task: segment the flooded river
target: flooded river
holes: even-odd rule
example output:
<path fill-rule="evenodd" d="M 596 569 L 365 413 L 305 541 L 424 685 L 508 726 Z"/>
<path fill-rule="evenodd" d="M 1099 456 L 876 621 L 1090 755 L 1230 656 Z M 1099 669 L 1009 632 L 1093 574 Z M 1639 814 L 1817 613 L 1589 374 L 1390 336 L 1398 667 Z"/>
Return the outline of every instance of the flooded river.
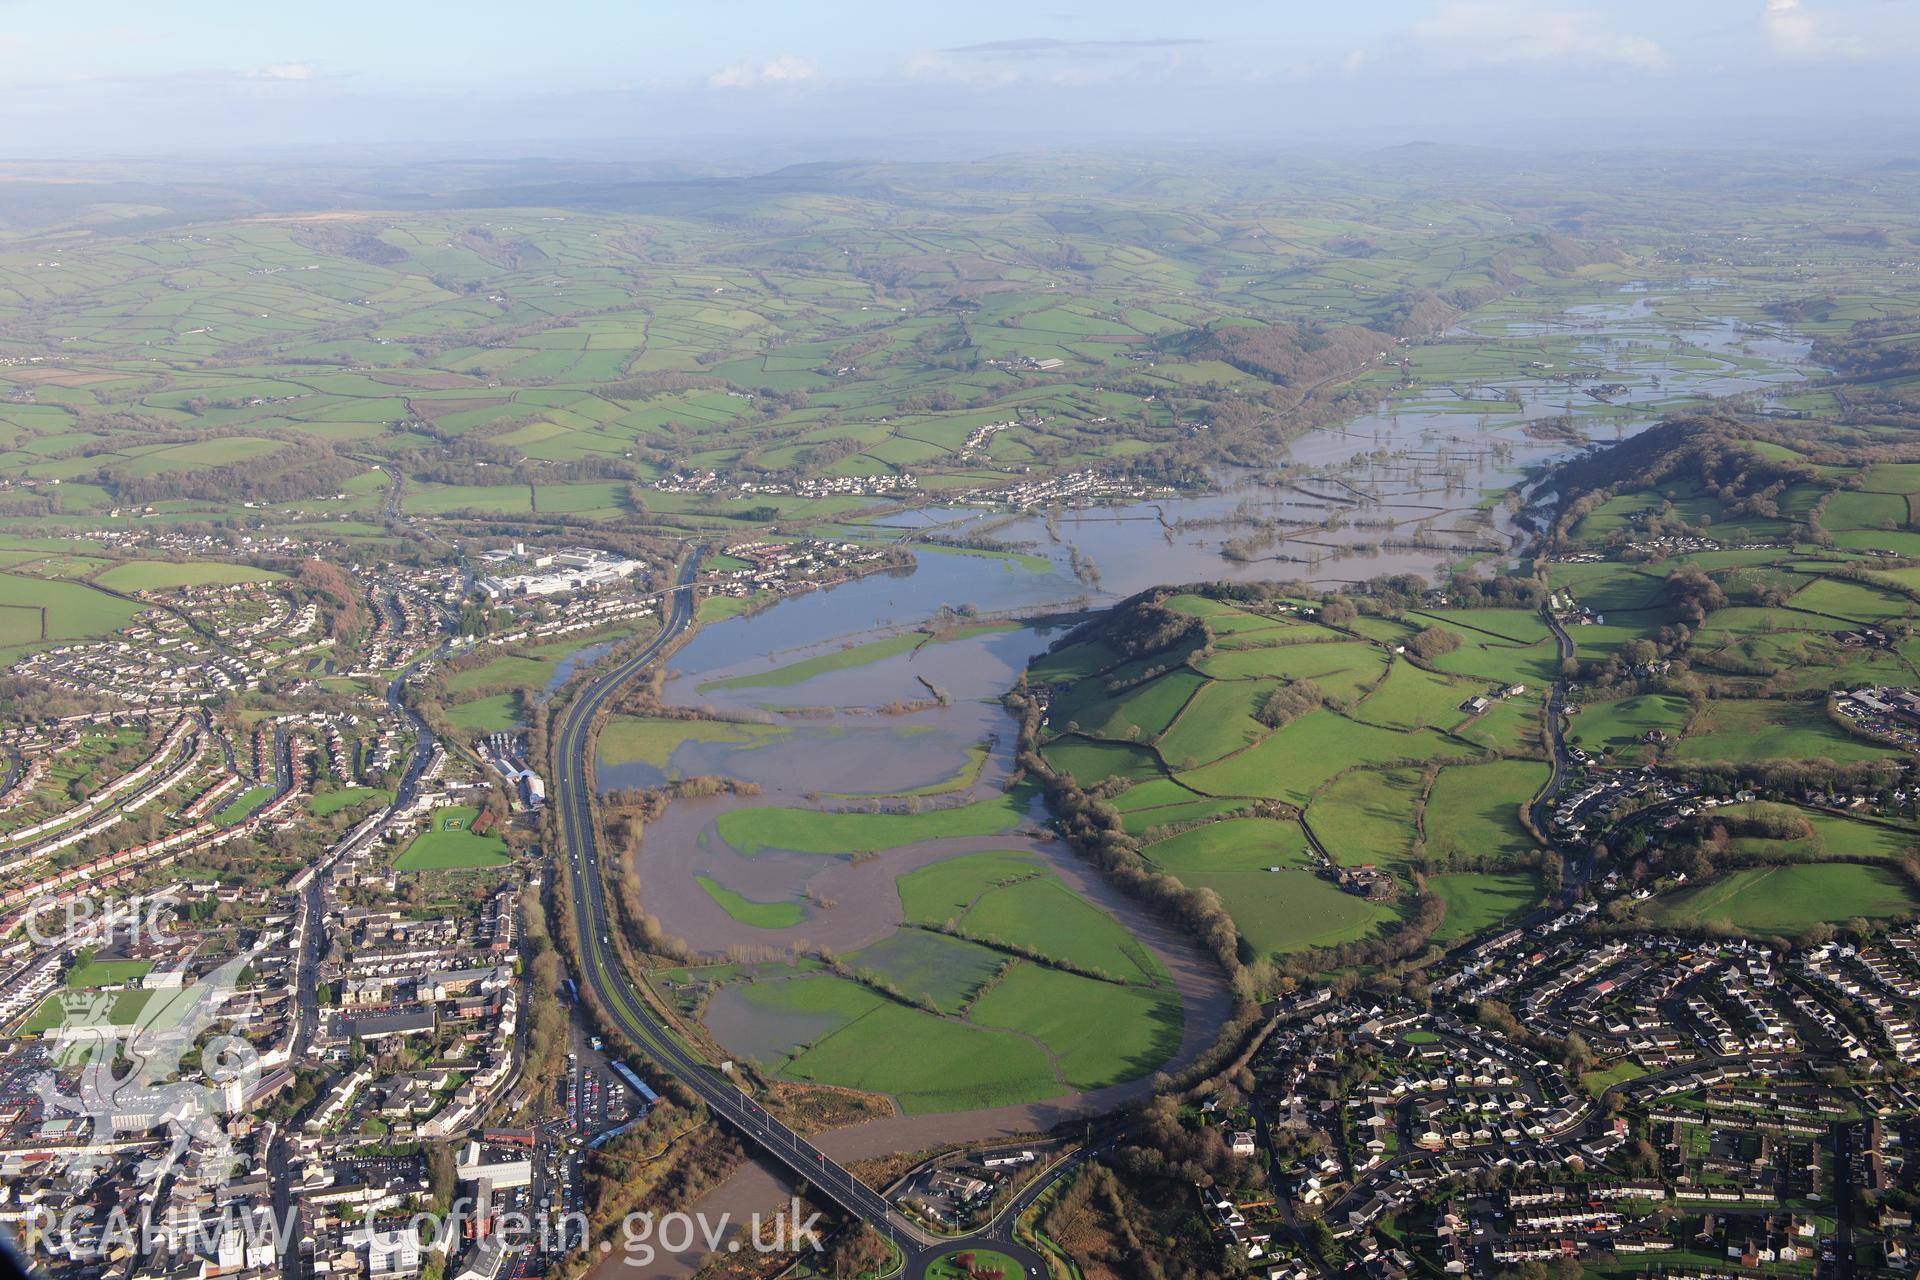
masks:
<path fill-rule="evenodd" d="M 919 842 L 860 858 L 764 850 L 746 856 L 720 839 L 714 820 L 732 808 L 771 805 L 845 809 L 871 796 L 926 792 L 911 805 L 947 805 L 998 795 L 1011 772 L 1014 725 L 997 701 L 1028 661 L 1062 633 L 1061 617 L 1160 584 L 1218 579 L 1296 581 L 1318 588 L 1402 571 L 1434 576 L 1439 566 L 1476 552 L 1497 563 L 1520 546 L 1521 535 L 1498 496 L 1529 470 L 1580 446 L 1528 427 L 1572 410 L 1592 441 L 1622 439 L 1668 413 L 1713 397 L 1788 389 L 1800 380 L 1807 346 L 1711 317 L 1677 323 L 1645 293 L 1628 291 L 1608 304 L 1577 308 L 1557 318 L 1484 321 L 1471 336 L 1539 345 L 1554 354 L 1522 378 L 1430 384 L 1350 423 L 1301 436 L 1264 471 L 1225 475 L 1219 492 L 1009 519 L 1002 513 L 932 509 L 905 513 L 864 529 L 908 540 L 917 567 L 787 598 L 757 614 L 704 626 L 671 660 L 665 699 L 768 727 L 730 741 L 683 741 L 661 765 L 603 759 L 598 774 L 603 788 L 656 784 L 673 775 L 724 774 L 759 784 L 761 795 L 677 801 L 647 829 L 636 867 L 647 909 L 698 952 L 715 957 L 823 946 L 840 953 L 886 939 L 902 918 L 895 877 L 961 851 L 1014 849 L 1039 857 L 1147 940 L 1176 976 L 1188 1014 L 1180 1060 L 1204 1046 L 1228 1005 L 1216 972 L 1190 946 L 1120 899 L 1044 831 L 1040 812 L 1011 834 Z M 959 615 L 1006 619 L 1051 615 L 1051 624 L 991 628 L 800 680 L 722 688 L 711 686 Z M 708 1017 L 721 1043 L 757 1058 L 767 1052 L 766 1032 L 722 991 Z M 744 923 L 723 907 L 714 886 L 757 903 L 793 903 L 799 918 L 778 928 Z M 989 536 L 1023 555 L 974 555 L 915 542 L 916 537 L 976 534 Z M 1575 361 L 1591 376 L 1571 385 L 1559 379 Z M 1606 383 L 1604 402 L 1586 388 Z"/>

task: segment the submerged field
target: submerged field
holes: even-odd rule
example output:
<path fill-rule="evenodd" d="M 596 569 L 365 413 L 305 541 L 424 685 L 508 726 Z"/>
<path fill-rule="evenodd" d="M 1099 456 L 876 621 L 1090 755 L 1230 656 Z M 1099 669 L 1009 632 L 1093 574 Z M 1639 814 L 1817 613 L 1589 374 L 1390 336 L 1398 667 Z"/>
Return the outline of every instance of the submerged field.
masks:
<path fill-rule="evenodd" d="M 840 854 L 904 845 L 913 841 L 961 836 L 981 836 L 1009 830 L 1024 820 L 1032 797 L 1030 790 L 1022 789 L 971 803 L 928 808 L 909 813 L 850 810 L 835 812 L 814 809 L 758 808 L 730 810 L 722 815 L 717 825 L 719 836 L 742 854 L 752 855 L 771 848 L 805 853 Z"/>
<path fill-rule="evenodd" d="M 706 1007 L 706 1024 L 723 1044 L 779 1076 L 888 1094 L 909 1114 L 1021 1103 L 1137 1080 L 1163 1064 L 1181 1043 L 1185 1014 L 1163 963 L 1116 919 L 1075 891 L 1033 853 L 989 851 L 941 859 L 900 876 L 896 882 L 904 927 L 825 966 L 726 966 Z M 788 924 L 790 904 L 751 902 L 709 881 L 704 885 L 737 920 L 769 928 Z"/>

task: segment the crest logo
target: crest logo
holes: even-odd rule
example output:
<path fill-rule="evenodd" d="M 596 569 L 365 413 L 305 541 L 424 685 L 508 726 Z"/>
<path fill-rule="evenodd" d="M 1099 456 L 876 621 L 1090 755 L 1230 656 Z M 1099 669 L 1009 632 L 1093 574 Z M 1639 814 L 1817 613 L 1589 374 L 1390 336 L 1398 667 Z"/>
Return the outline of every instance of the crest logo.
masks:
<path fill-rule="evenodd" d="M 48 1119 L 65 1116 L 88 1125 L 87 1147 L 67 1164 L 69 1183 L 85 1187 L 111 1166 L 114 1154 L 131 1146 L 152 1145 L 159 1148 L 140 1159 L 135 1176 L 154 1184 L 190 1160 L 197 1175 L 211 1185 L 229 1180 L 235 1160 L 226 1122 L 263 1075 L 258 1051 L 243 1036 L 216 1032 L 221 1023 L 245 1019 L 245 1010 L 230 1014 L 223 1008 L 258 948 L 227 961 L 201 982 L 178 989 L 153 991 L 131 1019 L 116 1019 L 117 1009 L 130 993 L 72 991 L 61 996 L 62 1026 L 46 1038 L 54 1066 L 34 1081 Z"/>

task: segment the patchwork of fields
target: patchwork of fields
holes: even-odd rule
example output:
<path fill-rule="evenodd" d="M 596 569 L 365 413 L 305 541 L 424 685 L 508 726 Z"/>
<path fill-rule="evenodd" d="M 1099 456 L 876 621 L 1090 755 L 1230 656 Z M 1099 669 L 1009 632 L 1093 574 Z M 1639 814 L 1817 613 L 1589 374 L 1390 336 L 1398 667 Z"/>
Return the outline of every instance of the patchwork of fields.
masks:
<path fill-rule="evenodd" d="M 1427 873 L 1482 871 L 1505 874 L 1458 877 L 1440 900 L 1448 911 L 1484 926 L 1524 910 L 1534 899 L 1516 892 L 1539 855 L 1522 813 L 1548 782 L 1539 733 L 1542 687 L 1555 669 L 1553 642 L 1538 617 L 1520 609 L 1483 608 L 1325 621 L 1312 606 L 1284 600 L 1242 604 L 1194 593 L 1128 608 L 1154 617 L 1175 640 L 1139 657 L 1125 658 L 1127 614 L 1034 663 L 1028 679 L 1048 691 L 1040 749 L 1048 768 L 1107 798 L 1152 865 L 1189 887 L 1216 892 L 1252 956 L 1274 956 L 1376 940 L 1412 918 Z M 1447 650 L 1428 661 L 1412 652 L 1421 643 Z M 1415 641 L 1437 628 L 1458 641 Z"/>
<path fill-rule="evenodd" d="M 1916 908 L 1916 884 L 1899 868 L 1920 846 L 1911 791 L 1900 782 L 1915 743 L 1897 723 L 1876 727 L 1840 710 L 1853 690 L 1920 686 L 1912 621 L 1920 607 L 1920 580 L 1906 558 L 1920 552 L 1909 495 L 1920 483 L 1912 464 L 1884 462 L 1837 446 L 1795 441 L 1766 427 L 1715 418 L 1663 425 L 1593 470 L 1599 502 L 1583 500 L 1555 532 L 1551 555 L 1538 562 L 1574 642 L 1582 685 L 1566 737 L 1598 766 L 1652 766 L 1665 777 L 1744 801 L 1669 814 L 1658 825 L 1612 814 L 1606 839 L 1629 872 L 1665 889 L 1639 910 L 1650 923 L 1796 937 L 1817 926 L 1898 917 Z"/>
<path fill-rule="evenodd" d="M 727 1051 L 784 1080 L 885 1093 L 911 1114 L 1003 1106 L 1144 1083 L 1195 1038 L 1196 1008 L 1148 910 L 1088 869 L 1105 855 L 1212 944 L 1217 924 L 1260 997 L 1288 978 L 1387 980 L 1569 895 L 1609 896 L 1604 923 L 1801 937 L 1914 910 L 1912 744 L 1840 716 L 1837 690 L 1920 686 L 1920 461 L 1851 401 L 1849 435 L 1826 440 L 1785 414 L 1843 407 L 1832 387 L 1796 387 L 1743 441 L 1719 418 L 1710 450 L 1665 432 L 1569 464 L 1616 472 L 1555 513 L 1537 561 L 1506 566 L 1497 500 L 1470 477 L 1516 478 L 1515 441 L 1537 427 L 1536 461 L 1587 430 L 1701 409 L 1689 371 L 1782 372 L 1773 280 L 1714 298 L 1616 296 L 1673 248 L 1639 226 L 1592 252 L 1467 199 L 1375 200 L 1394 185 L 1361 171 L 1294 193 L 1263 172 L 1199 189 L 1182 168 L 1142 161 L 1037 204 L 1055 174 L 1028 167 L 1010 182 L 880 167 L 845 195 L 744 182 L 724 217 L 687 205 L 278 217 L 73 236 L 57 263 L 24 239 L 0 243 L 0 301 L 11 317 L 0 387 L 0 661 L 127 627 L 156 591 L 273 582 L 304 606 L 327 593 L 308 574 L 348 579 L 324 622 L 328 645 L 401 623 L 355 616 L 373 566 L 409 565 L 433 610 L 417 648 L 358 669 L 314 653 L 233 699 L 258 718 L 378 686 L 418 659 L 434 728 L 462 737 L 530 730 L 581 647 L 640 638 L 652 624 L 560 626 L 535 602 L 511 619 L 462 592 L 467 556 L 514 541 L 601 542 L 654 567 L 703 545 L 709 575 L 751 572 L 754 539 L 898 540 L 928 557 L 1001 556 L 1010 572 L 1068 564 L 1087 601 L 1103 602 L 1098 565 L 1059 530 L 1088 491 L 1045 491 L 1070 472 L 1137 494 L 1206 486 L 1221 459 L 1272 467 L 1318 423 L 1353 424 L 1324 459 L 1283 463 L 1322 482 L 1356 449 L 1405 488 L 1308 505 L 1407 562 L 1485 555 L 1454 583 L 1391 578 L 1322 599 L 1245 586 L 1161 590 L 1090 622 L 1027 670 L 1030 757 L 972 736 L 957 771 L 858 810 L 835 786 L 756 798 L 743 786 L 686 847 L 678 889 L 742 960 L 656 970 L 656 988 Z M 800 756 L 846 726 L 777 718 L 783 690 L 943 655 L 1003 602 L 959 597 L 840 641 L 766 645 L 690 684 L 767 710 L 768 723 L 677 718 L 637 689 L 600 735 L 601 763 L 670 790 L 693 759 Z M 467 807 L 437 809 L 392 861 L 416 912 L 424 885 L 507 876 L 509 845 Z M 934 546 L 935 507 L 1017 507 L 1058 546 Z M 808 880 L 817 867 L 860 868 L 883 906 L 844 949 L 808 945 L 804 930 L 839 908 Z M 1822 333 L 1887 316 L 1883 300 L 1848 291 L 1881 265 L 1865 245 L 1833 247 Z M 140 962 L 87 960 L 66 977 L 117 1024 L 143 1015 Z M 1525 401 L 1655 369 L 1654 398 L 1611 404 L 1603 383 L 1565 424 L 1515 420 Z M 1271 513 L 1215 513 L 1249 537 L 1211 547 L 1253 577 L 1275 531 L 1311 525 Z M 1092 813 L 1087 865 L 1054 859 L 1040 796 Z M 1548 787 L 1559 777 L 1608 808 L 1547 847 Z M 1663 308 L 1673 332 L 1657 349 L 1598 326 L 1601 306 Z M 337 824 L 392 793 L 377 776 L 302 803 Z M 1356 421 L 1380 408 L 1468 424 L 1456 439 Z M 763 582 L 699 603 L 700 621 L 718 624 L 777 594 Z M 213 815 L 231 827 L 276 794 L 257 777 Z M 504 642 L 449 651 L 441 624 Z M 1897 369 L 1879 383 L 1899 406 L 1920 380 Z M 66 1016 L 51 998 L 28 1021 L 44 1031 Z M 1186 523 L 1156 509 L 1155 539 Z"/>

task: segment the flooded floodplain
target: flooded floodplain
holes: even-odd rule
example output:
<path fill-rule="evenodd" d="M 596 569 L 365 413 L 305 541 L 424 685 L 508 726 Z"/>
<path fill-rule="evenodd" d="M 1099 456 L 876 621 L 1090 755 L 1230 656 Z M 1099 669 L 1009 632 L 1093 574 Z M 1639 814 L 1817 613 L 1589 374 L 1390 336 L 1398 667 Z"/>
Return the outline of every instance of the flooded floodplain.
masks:
<path fill-rule="evenodd" d="M 669 779 L 720 774 L 757 784 L 758 795 L 675 800 L 647 829 L 635 866 L 647 910 L 716 968 L 698 1003 L 709 1030 L 728 1051 L 797 1077 L 894 1092 L 907 1112 L 959 1111 L 1110 1095 L 1149 1055 L 1178 1064 L 1201 1051 L 1230 1004 L 1215 967 L 1191 944 L 1118 895 L 1046 831 L 1037 798 L 1008 787 L 1016 727 L 997 701 L 1031 659 L 1061 635 L 1074 614 L 1157 584 L 1211 580 L 1296 581 L 1316 589 L 1400 571 L 1428 575 L 1469 555 L 1499 562 L 1523 541 L 1501 494 L 1536 467 L 1716 397 L 1781 393 L 1801 381 L 1806 344 L 1715 317 L 1676 320 L 1646 292 L 1631 292 L 1549 318 L 1497 318 L 1410 354 L 1418 384 L 1353 422 L 1303 435 L 1263 470 L 1223 473 L 1216 493 L 1016 516 L 960 509 L 921 509 L 844 532 L 900 540 L 915 551 L 916 567 L 787 598 L 758 613 L 705 625 L 672 659 L 663 699 L 729 723 L 654 721 L 608 727 L 598 771 L 602 788 L 656 785 Z M 1118 974 L 1091 960 L 1047 956 L 1051 969 L 1095 984 L 1061 999 L 1122 998 L 1158 1011 L 1166 1032 L 1109 1063 L 1094 1055 L 1069 1020 L 1012 1027 L 993 1001 L 996 982 L 1062 986 L 1061 979 L 1020 972 L 1061 935 L 1034 907 L 1042 881 L 1057 911 L 1115 923 L 1149 952 Z M 957 1064 L 976 1051 L 1024 1064 L 1020 1086 L 997 1092 L 960 1077 L 947 1090 L 911 1078 L 890 1089 L 849 1053 L 876 1014 L 866 1000 L 889 989 L 922 1017 L 977 1036 L 950 1051 Z M 956 990 L 949 1005 L 905 985 L 927 979 L 926 935 L 988 954 L 950 952 Z M 943 919 L 914 904 L 931 877 L 966 885 Z M 988 536 L 1008 550 L 1000 554 L 926 545 L 925 538 Z M 793 972 L 791 961 L 825 952 L 840 967 Z"/>

